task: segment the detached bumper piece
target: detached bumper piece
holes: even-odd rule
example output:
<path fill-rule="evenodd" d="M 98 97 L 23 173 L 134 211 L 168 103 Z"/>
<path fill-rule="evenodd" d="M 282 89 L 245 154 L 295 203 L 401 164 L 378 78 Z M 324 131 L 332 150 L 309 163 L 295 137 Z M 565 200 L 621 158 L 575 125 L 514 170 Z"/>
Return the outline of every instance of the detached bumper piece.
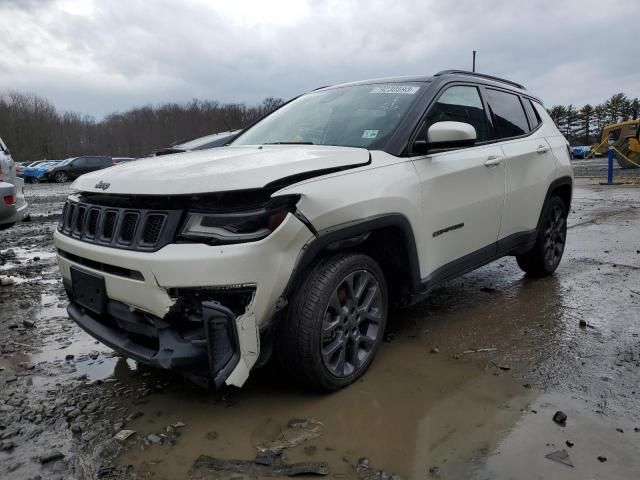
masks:
<path fill-rule="evenodd" d="M 98 340 L 118 352 L 141 363 L 164 369 L 179 370 L 187 374 L 200 384 L 220 388 L 241 359 L 235 321 L 236 316 L 231 310 L 215 302 L 202 302 L 197 318 L 192 315 L 172 315 L 171 322 L 151 315 L 131 311 L 127 305 L 113 300 L 107 300 L 101 314 L 81 306 L 70 293 L 71 302 L 67 308 L 68 314 L 82 328 Z"/>

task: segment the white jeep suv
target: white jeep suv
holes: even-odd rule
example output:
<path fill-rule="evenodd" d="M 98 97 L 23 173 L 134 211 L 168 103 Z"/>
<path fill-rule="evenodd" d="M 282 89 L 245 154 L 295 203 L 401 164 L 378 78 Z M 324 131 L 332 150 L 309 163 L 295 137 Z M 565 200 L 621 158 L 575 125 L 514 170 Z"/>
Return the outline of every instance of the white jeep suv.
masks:
<path fill-rule="evenodd" d="M 572 176 L 568 145 L 539 101 L 519 84 L 490 76 L 460 71 L 444 71 L 430 77 L 407 77 L 365 81 L 317 89 L 291 101 L 248 128 L 224 148 L 140 160 L 79 177 L 65 206 L 55 239 L 60 269 L 70 300 L 68 315 L 89 333 L 118 352 L 149 365 L 179 369 L 212 385 L 243 385 L 252 369 L 265 363 L 273 353 L 294 378 L 321 389 L 334 390 L 350 384 L 367 370 L 382 342 L 390 304 L 406 306 L 422 300 L 438 284 L 507 255 L 515 256 L 522 270 L 534 277 L 552 274 L 563 255 L 572 190 Z"/>

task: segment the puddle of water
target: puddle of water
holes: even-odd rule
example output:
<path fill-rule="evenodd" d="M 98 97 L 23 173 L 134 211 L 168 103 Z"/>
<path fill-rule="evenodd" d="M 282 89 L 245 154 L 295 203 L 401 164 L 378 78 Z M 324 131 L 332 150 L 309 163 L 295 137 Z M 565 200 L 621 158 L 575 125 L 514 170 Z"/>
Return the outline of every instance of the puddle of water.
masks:
<path fill-rule="evenodd" d="M 495 447 L 517 421 L 535 393 L 505 377 L 487 374 L 474 367 L 430 354 L 419 341 L 403 340 L 383 350 L 363 380 L 342 391 L 329 395 L 309 394 L 287 391 L 281 380 L 270 378 L 268 373 L 257 374 L 258 379 L 232 396 L 233 405 L 214 404 L 204 393 L 186 397 L 184 392 L 150 397 L 150 402 L 142 407 L 145 415 L 128 427 L 140 431 L 139 435 L 163 431 L 165 426 L 177 421 L 188 423 L 174 447 L 154 447 L 143 452 L 133 448 L 120 459 L 123 464 L 133 464 L 137 471 L 149 471 L 157 478 L 185 478 L 194 460 L 201 454 L 230 459 L 254 459 L 256 452 L 255 446 L 271 438 L 293 418 L 312 418 L 325 424 L 324 435 L 303 444 L 316 446 L 316 453 L 310 457 L 302 446 L 287 451 L 287 461 L 329 461 L 332 475 L 354 476 L 353 466 L 360 457 L 369 457 L 374 466 L 407 478 L 425 478 L 430 467 L 438 465 L 444 478 L 461 478 L 468 467 L 470 458 L 481 458 L 483 453 Z M 207 432 L 217 431 L 217 440 L 206 440 Z M 168 453 L 170 448 L 171 462 L 161 461 Z M 275 381 L 274 388 L 264 385 Z"/>
<path fill-rule="evenodd" d="M 57 293 L 46 292 L 40 294 L 39 308 L 29 313 L 37 323 L 38 331 L 43 337 L 43 342 L 37 349 L 30 353 L 26 352 L 21 360 L 30 363 L 43 367 L 46 371 L 54 367 L 59 369 L 57 377 L 34 377 L 33 381 L 36 386 L 47 387 L 53 382 L 59 382 L 61 378 L 65 379 L 78 377 L 84 375 L 90 380 L 102 380 L 112 376 L 119 358 L 113 351 L 80 329 L 68 316 L 66 309 L 67 298 Z M 53 284 L 59 284 L 59 278 L 49 279 L 17 279 L 16 283 L 37 281 L 40 285 Z M 137 370 L 137 364 L 132 360 L 126 360 L 132 371 Z M 97 358 L 91 358 L 90 353 L 97 353 Z M 73 355 L 73 359 L 67 360 L 67 355 Z"/>
<path fill-rule="evenodd" d="M 599 479 L 613 480 L 627 480 L 638 477 L 640 470 L 640 436 L 628 422 L 622 423 L 611 418 L 596 414 L 579 398 L 557 393 L 548 393 L 536 399 L 531 408 L 540 410 L 538 414 L 529 413 L 523 417 L 491 453 L 484 465 L 476 470 L 472 478 L 476 479 L 509 480 L 514 478 L 514 472 L 518 472 L 517 479 L 528 480 L 559 478 L 570 480 Z M 545 458 L 546 454 L 563 449 L 568 452 L 573 468 Z M 551 415 L 558 410 L 564 411 L 568 416 L 565 428 L 553 423 Z M 599 455 L 607 458 L 606 462 L 598 461 Z M 523 470 L 520 465 L 528 465 Z M 573 445 L 568 447 L 567 440 Z M 622 428 L 622 433 L 615 429 Z"/>

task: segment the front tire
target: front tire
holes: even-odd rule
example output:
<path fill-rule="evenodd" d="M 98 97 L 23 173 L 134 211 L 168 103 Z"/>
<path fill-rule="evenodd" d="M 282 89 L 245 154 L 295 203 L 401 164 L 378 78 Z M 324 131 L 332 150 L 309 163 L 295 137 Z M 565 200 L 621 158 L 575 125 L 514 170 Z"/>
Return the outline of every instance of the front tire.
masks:
<path fill-rule="evenodd" d="M 324 259 L 313 269 L 294 293 L 286 318 L 281 325 L 277 341 L 277 354 L 282 367 L 295 378 L 314 388 L 330 391 L 338 390 L 352 383 L 364 374 L 370 365 L 382 341 L 386 325 L 388 302 L 387 288 L 384 276 L 378 264 L 370 257 L 357 253 L 342 253 Z"/>
<path fill-rule="evenodd" d="M 536 277 L 543 277 L 551 274 L 557 269 L 563 254 L 566 240 L 567 224 L 567 218 L 568 212 L 563 200 L 557 196 L 552 196 L 544 208 L 535 244 L 533 248 L 525 254 L 516 257 L 519 267 L 529 275 Z"/>

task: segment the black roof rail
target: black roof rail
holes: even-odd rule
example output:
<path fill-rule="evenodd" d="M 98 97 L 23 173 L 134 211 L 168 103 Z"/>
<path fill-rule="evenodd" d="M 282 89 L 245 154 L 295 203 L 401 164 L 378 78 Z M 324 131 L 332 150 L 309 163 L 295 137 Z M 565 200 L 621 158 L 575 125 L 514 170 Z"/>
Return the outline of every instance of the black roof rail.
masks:
<path fill-rule="evenodd" d="M 473 72 L 462 70 L 455 70 L 451 69 L 449 70 L 444 70 L 437 73 L 433 76 L 441 76 L 449 74 L 456 74 L 474 76 L 487 79 L 509 84 L 523 90 L 527 90 L 524 86 L 518 83 L 498 77 L 490 75 Z"/>

